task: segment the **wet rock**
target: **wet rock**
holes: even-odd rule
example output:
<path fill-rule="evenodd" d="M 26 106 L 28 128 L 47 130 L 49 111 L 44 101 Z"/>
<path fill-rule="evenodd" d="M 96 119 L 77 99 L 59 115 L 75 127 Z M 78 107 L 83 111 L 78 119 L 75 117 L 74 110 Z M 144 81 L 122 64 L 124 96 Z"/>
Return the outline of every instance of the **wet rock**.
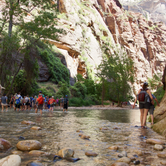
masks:
<path fill-rule="evenodd" d="M 108 148 L 108 149 L 113 150 L 118 150 L 120 148 L 117 146 L 111 146 L 109 147 Z"/>
<path fill-rule="evenodd" d="M 158 139 L 148 139 L 147 138 L 146 143 L 153 144 L 158 144 L 162 145 L 166 144 L 162 141 Z"/>
<path fill-rule="evenodd" d="M 124 157 L 122 156 L 124 155 L 119 153 L 118 156 L 120 158 Z"/>
<path fill-rule="evenodd" d="M 36 124 L 34 123 L 36 122 L 28 121 L 22 121 L 21 124 L 32 125 Z"/>
<path fill-rule="evenodd" d="M 11 143 L 8 141 L 2 138 L 0 138 L 0 151 L 7 150 L 12 147 Z"/>
<path fill-rule="evenodd" d="M 11 155 L 9 156 L 8 156 L 4 158 L 0 159 L 0 166 L 20 166 L 21 162 L 21 157 L 18 155 Z"/>
<path fill-rule="evenodd" d="M 20 155 L 24 152 L 20 151 L 13 151 L 11 153 L 16 155 Z"/>
<path fill-rule="evenodd" d="M 58 152 L 58 156 L 62 157 L 63 158 L 67 158 L 75 156 L 74 155 L 74 150 L 65 148 L 63 149 L 62 149 Z"/>
<path fill-rule="evenodd" d="M 138 160 L 134 161 L 133 160 L 134 165 L 136 165 L 140 164 L 140 161 Z"/>
<path fill-rule="evenodd" d="M 156 155 L 161 158 L 166 158 L 166 152 L 161 152 Z"/>
<path fill-rule="evenodd" d="M 123 157 L 119 159 L 118 158 L 117 162 L 121 162 L 129 164 L 131 161 L 131 159 L 127 157 Z"/>
<path fill-rule="evenodd" d="M 84 131 L 78 130 L 75 131 L 78 132 L 82 132 Z"/>
<path fill-rule="evenodd" d="M 32 129 L 30 130 L 41 130 L 41 127 L 36 126 L 34 126 L 30 128 Z"/>
<path fill-rule="evenodd" d="M 162 151 L 163 150 L 163 146 L 161 145 L 155 144 L 154 147 L 155 150 Z"/>
<path fill-rule="evenodd" d="M 160 164 L 165 165 L 166 165 L 166 161 L 161 161 Z"/>
<path fill-rule="evenodd" d="M 22 136 L 20 136 L 19 138 L 20 140 L 24 140 L 26 139 Z"/>
<path fill-rule="evenodd" d="M 135 161 L 136 159 L 133 155 L 129 154 L 128 153 L 127 157 L 130 158 L 131 161 Z"/>
<path fill-rule="evenodd" d="M 109 129 L 105 127 L 101 127 L 100 130 L 107 130 Z"/>
<path fill-rule="evenodd" d="M 86 151 L 85 154 L 86 156 L 91 157 L 91 156 L 94 157 L 98 156 L 98 154 L 94 152 L 90 151 Z"/>
<path fill-rule="evenodd" d="M 34 155 L 42 155 L 46 153 L 43 151 L 37 150 L 33 150 L 29 152 L 29 154 Z"/>
<path fill-rule="evenodd" d="M 55 155 L 53 159 L 54 162 L 62 160 L 62 157 Z"/>
<path fill-rule="evenodd" d="M 27 166 L 43 166 L 43 164 L 41 163 L 31 162 L 26 165 Z"/>
<path fill-rule="evenodd" d="M 120 130 L 122 128 L 116 127 L 112 128 L 115 130 Z"/>
<path fill-rule="evenodd" d="M 83 134 L 84 133 L 80 133 L 79 136 L 82 136 Z"/>
<path fill-rule="evenodd" d="M 118 154 L 119 159 L 120 158 L 125 157 L 127 157 L 127 152 L 126 151 L 122 151 L 122 152 Z"/>
<path fill-rule="evenodd" d="M 81 135 L 81 138 L 84 139 L 89 139 L 91 137 L 86 135 Z"/>
<path fill-rule="evenodd" d="M 24 141 L 19 141 L 16 146 L 17 146 L 18 149 L 22 151 L 37 150 L 41 149 L 42 145 L 39 141 L 35 140 L 22 140 Z"/>
<path fill-rule="evenodd" d="M 110 166 L 129 166 L 127 163 L 123 162 L 115 162 L 115 163 Z"/>

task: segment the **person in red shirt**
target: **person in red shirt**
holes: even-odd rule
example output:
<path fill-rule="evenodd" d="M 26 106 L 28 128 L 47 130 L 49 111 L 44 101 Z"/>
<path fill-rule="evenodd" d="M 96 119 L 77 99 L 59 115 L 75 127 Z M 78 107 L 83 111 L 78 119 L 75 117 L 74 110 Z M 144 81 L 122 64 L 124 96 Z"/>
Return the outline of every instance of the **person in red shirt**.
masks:
<path fill-rule="evenodd" d="M 54 96 L 52 96 L 49 101 L 50 105 L 50 111 L 52 111 L 53 113 L 54 105 L 55 101 L 56 102 L 54 98 Z"/>

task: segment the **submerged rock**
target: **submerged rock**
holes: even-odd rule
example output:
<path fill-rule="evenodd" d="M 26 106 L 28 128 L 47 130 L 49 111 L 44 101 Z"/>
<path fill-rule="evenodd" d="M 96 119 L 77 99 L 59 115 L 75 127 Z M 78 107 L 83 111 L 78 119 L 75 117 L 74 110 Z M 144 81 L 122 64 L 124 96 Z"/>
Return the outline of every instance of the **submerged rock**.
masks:
<path fill-rule="evenodd" d="M 43 164 L 41 163 L 31 162 L 26 165 L 27 166 L 43 166 Z"/>
<path fill-rule="evenodd" d="M 0 149 L 1 151 L 6 150 L 7 150 L 12 147 L 11 143 L 8 141 L 2 138 L 0 138 Z"/>
<path fill-rule="evenodd" d="M 37 150 L 41 149 L 42 145 L 39 141 L 35 140 L 22 140 L 24 141 L 19 141 L 16 146 L 17 146 L 18 149 L 23 151 L 27 151 L 28 149 L 28 151 L 31 150 Z"/>
<path fill-rule="evenodd" d="M 111 146 L 109 147 L 108 148 L 108 149 L 113 150 L 118 150 L 120 148 L 117 146 Z"/>
<path fill-rule="evenodd" d="M 146 143 L 153 144 L 158 144 L 162 145 L 166 144 L 162 141 L 158 139 L 148 139 L 147 138 Z"/>
<path fill-rule="evenodd" d="M 29 154 L 34 155 L 41 155 L 46 153 L 43 151 L 37 150 L 33 150 L 29 152 Z"/>
<path fill-rule="evenodd" d="M 8 156 L 4 158 L 0 159 L 0 166 L 20 166 L 21 164 L 21 157 L 18 155 L 11 155 L 9 156 Z"/>
<path fill-rule="evenodd" d="M 123 162 L 129 164 L 131 161 L 131 159 L 127 157 L 123 157 L 119 159 L 118 158 L 117 162 Z"/>
<path fill-rule="evenodd" d="M 21 124 L 32 125 L 36 124 L 34 123 L 36 122 L 28 121 L 22 121 Z"/>
<path fill-rule="evenodd" d="M 86 135 L 81 135 L 81 138 L 84 139 L 89 139 L 91 137 Z"/>
<path fill-rule="evenodd" d="M 74 155 L 74 150 L 65 148 L 63 149 L 62 149 L 58 152 L 58 156 L 62 157 L 63 158 L 67 158 L 75 156 Z"/>

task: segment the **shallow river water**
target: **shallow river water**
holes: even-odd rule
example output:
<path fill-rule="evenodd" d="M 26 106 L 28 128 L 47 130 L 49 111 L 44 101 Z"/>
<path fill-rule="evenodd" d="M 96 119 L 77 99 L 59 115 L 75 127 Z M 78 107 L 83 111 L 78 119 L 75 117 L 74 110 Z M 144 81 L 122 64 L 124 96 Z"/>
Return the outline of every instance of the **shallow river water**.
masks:
<path fill-rule="evenodd" d="M 24 152 L 20 154 L 22 162 L 21 161 L 21 166 L 26 166 L 29 162 L 33 161 L 41 163 L 45 166 L 66 166 L 70 165 L 81 166 L 108 166 L 110 165 L 119 159 L 118 154 L 124 151 L 129 155 L 134 155 L 139 162 L 140 160 L 142 165 L 160 165 L 161 161 L 166 161 L 166 159 L 161 159 L 156 156 L 158 152 L 153 149 L 153 145 L 148 144 L 145 142 L 147 138 L 154 138 L 166 141 L 165 138 L 152 131 L 148 122 L 148 129 L 140 129 L 139 117 L 140 115 L 139 110 L 135 109 L 132 110 L 71 110 L 67 113 L 63 113 L 61 110 L 57 110 L 52 113 L 44 111 L 42 117 L 39 113 L 35 114 L 34 111 L 15 112 L 14 110 L 10 110 L 7 112 L 0 112 L 0 138 L 10 141 L 13 147 L 7 152 L 0 153 L 0 159 L 9 155 L 13 153 L 11 152 L 17 150 L 16 145 L 20 140 L 19 137 L 21 136 L 28 140 L 39 140 L 42 144 L 42 151 L 47 152 L 47 155 L 34 156 L 27 153 L 29 152 Z M 53 157 L 59 150 L 65 148 L 69 148 L 75 150 L 74 158 L 80 158 L 82 159 L 74 163 L 64 160 L 53 162 Z M 43 129 L 38 131 L 29 129 L 33 126 L 31 125 L 20 124 L 23 120 L 36 122 L 36 125 Z M 96 157 L 86 157 L 85 152 L 91 150 L 99 155 Z M 89 140 L 80 139 L 78 129 L 84 134 L 90 136 Z M 111 146 L 117 146 L 120 148 L 116 151 L 107 148 Z M 141 151 L 143 155 L 138 154 Z M 133 165 L 132 161 L 129 165 Z"/>

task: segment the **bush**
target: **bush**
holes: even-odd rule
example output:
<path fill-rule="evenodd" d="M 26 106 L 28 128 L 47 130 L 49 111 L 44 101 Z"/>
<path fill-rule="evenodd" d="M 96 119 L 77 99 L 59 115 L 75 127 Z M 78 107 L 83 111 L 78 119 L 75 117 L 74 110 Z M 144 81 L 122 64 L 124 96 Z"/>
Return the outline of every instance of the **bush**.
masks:
<path fill-rule="evenodd" d="M 56 92 L 56 97 L 59 98 L 63 97 L 61 96 L 65 97 L 65 95 L 71 96 L 70 95 L 70 91 L 66 83 L 64 83 L 60 82 L 59 85 L 60 88 L 59 89 L 57 93 Z"/>
<path fill-rule="evenodd" d="M 155 93 L 154 94 L 157 99 L 159 102 L 160 103 L 165 93 L 165 90 L 164 92 L 163 87 L 159 87 Z M 155 105 L 156 107 L 156 103 L 155 101 Z"/>
<path fill-rule="evenodd" d="M 74 84 L 74 88 L 75 86 L 78 90 L 79 93 L 80 91 L 81 96 L 79 97 L 85 98 L 86 92 L 87 94 L 87 89 L 85 85 L 79 82 L 77 82 Z"/>

